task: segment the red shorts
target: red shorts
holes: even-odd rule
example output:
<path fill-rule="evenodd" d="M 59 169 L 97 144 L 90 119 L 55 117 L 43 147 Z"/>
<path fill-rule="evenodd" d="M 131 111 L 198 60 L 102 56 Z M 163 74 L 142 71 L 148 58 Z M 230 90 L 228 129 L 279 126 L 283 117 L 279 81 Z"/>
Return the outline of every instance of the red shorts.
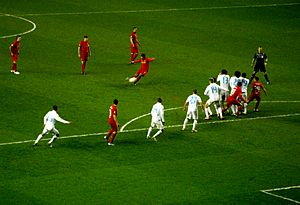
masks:
<path fill-rule="evenodd" d="M 118 128 L 116 122 L 114 121 L 109 121 L 109 123 L 111 127 L 112 130 L 116 132 L 117 132 Z"/>
<path fill-rule="evenodd" d="M 81 53 L 80 57 L 82 61 L 88 61 L 88 57 L 89 57 L 88 53 Z"/>
<path fill-rule="evenodd" d="M 261 99 L 260 94 L 251 93 L 251 94 L 248 100 L 250 102 L 254 100 L 255 99 L 258 101 L 262 100 Z"/>
<path fill-rule="evenodd" d="M 19 61 L 18 60 L 18 54 L 14 54 L 10 57 L 12 57 L 12 61 L 15 62 Z"/>
<path fill-rule="evenodd" d="M 136 75 L 140 75 L 139 74 L 144 76 L 147 75 L 148 71 L 146 69 L 140 68 L 136 73 Z"/>
<path fill-rule="evenodd" d="M 236 99 L 230 97 L 227 99 L 226 106 L 229 107 L 233 105 L 233 104 L 236 105 L 240 106 L 241 105 L 240 101 L 239 101 Z"/>
<path fill-rule="evenodd" d="M 138 53 L 138 46 L 137 45 L 133 46 L 134 45 L 130 44 L 130 49 L 131 53 Z"/>

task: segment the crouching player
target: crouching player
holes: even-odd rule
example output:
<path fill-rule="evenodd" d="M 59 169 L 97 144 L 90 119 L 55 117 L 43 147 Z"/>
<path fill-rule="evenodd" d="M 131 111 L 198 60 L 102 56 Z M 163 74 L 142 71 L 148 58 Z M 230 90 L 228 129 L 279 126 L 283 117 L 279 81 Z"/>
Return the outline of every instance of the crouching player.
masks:
<path fill-rule="evenodd" d="M 234 111 L 236 111 L 233 114 L 238 117 L 239 116 L 239 112 L 243 109 L 242 103 L 238 100 L 244 101 L 242 102 L 248 103 L 242 96 L 242 89 L 241 91 L 242 82 L 238 82 L 236 87 L 232 90 L 230 95 L 227 100 L 226 106 L 227 107 L 223 109 L 223 113 L 224 112 L 228 109 L 233 105 L 239 106 L 237 111 L 233 110 Z"/>
<path fill-rule="evenodd" d="M 162 104 L 162 99 L 160 98 L 158 98 L 157 103 L 153 105 L 151 112 L 152 120 L 151 119 L 151 124 L 148 130 L 147 134 L 146 139 L 149 139 L 153 128 L 156 126 L 159 130 L 156 132 L 152 138 L 155 142 L 157 141 L 156 137 L 161 134 L 163 133 L 164 129 L 164 125 L 165 121 L 164 116 L 164 107 Z"/>
<path fill-rule="evenodd" d="M 266 90 L 261 82 L 259 82 L 259 77 L 256 76 L 254 77 L 255 81 L 251 84 L 252 90 L 250 96 L 248 100 L 248 104 L 254 100 L 255 98 L 256 100 L 257 101 L 255 106 L 254 111 L 257 112 L 259 111 L 258 108 L 259 105 L 261 100 L 260 93 L 261 95 L 261 91 L 262 89 L 267 96 Z"/>

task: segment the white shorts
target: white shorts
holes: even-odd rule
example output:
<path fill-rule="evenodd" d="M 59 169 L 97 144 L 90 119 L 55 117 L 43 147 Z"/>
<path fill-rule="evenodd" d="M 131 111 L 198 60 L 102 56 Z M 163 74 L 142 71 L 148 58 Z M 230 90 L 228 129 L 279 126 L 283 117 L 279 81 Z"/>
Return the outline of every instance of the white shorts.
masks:
<path fill-rule="evenodd" d="M 229 95 L 229 92 L 224 90 L 220 90 L 220 100 L 222 101 L 226 101 Z"/>
<path fill-rule="evenodd" d="M 164 129 L 164 126 L 161 120 L 157 121 L 153 121 L 152 119 L 151 124 L 151 126 L 152 128 L 157 127 L 157 129 L 162 130 Z"/>
<path fill-rule="evenodd" d="M 206 104 L 208 108 L 213 102 L 214 104 L 214 106 L 219 107 L 220 105 L 219 106 L 219 101 L 213 101 L 211 99 L 207 100 Z"/>
<path fill-rule="evenodd" d="M 198 109 L 194 110 L 188 110 L 186 116 L 187 119 L 191 119 L 196 120 L 198 119 Z"/>
<path fill-rule="evenodd" d="M 46 125 L 43 130 L 42 133 L 42 135 L 49 134 L 47 133 L 52 133 L 54 135 L 58 135 L 59 133 L 59 131 L 53 126 Z"/>

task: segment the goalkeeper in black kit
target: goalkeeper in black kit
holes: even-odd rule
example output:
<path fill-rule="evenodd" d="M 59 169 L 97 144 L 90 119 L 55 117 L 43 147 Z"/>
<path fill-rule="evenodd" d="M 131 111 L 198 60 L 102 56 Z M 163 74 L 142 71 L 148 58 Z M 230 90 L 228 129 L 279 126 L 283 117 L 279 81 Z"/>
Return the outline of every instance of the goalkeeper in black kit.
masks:
<path fill-rule="evenodd" d="M 268 62 L 268 59 L 266 54 L 261 46 L 259 47 L 258 48 L 258 52 L 254 54 L 254 55 L 251 66 L 254 66 L 254 70 L 251 77 L 250 82 L 250 84 L 256 75 L 256 73 L 260 71 L 264 73 L 264 76 L 267 82 L 267 84 L 270 84 L 270 81 L 266 70 L 266 66 Z"/>

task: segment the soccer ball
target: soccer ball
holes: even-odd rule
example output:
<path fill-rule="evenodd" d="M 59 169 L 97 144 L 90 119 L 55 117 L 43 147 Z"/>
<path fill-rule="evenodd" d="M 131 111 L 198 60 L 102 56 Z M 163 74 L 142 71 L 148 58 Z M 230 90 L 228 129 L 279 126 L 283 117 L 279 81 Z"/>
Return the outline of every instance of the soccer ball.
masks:
<path fill-rule="evenodd" d="M 136 77 L 131 77 L 129 80 L 130 83 L 134 83 L 137 79 Z"/>

